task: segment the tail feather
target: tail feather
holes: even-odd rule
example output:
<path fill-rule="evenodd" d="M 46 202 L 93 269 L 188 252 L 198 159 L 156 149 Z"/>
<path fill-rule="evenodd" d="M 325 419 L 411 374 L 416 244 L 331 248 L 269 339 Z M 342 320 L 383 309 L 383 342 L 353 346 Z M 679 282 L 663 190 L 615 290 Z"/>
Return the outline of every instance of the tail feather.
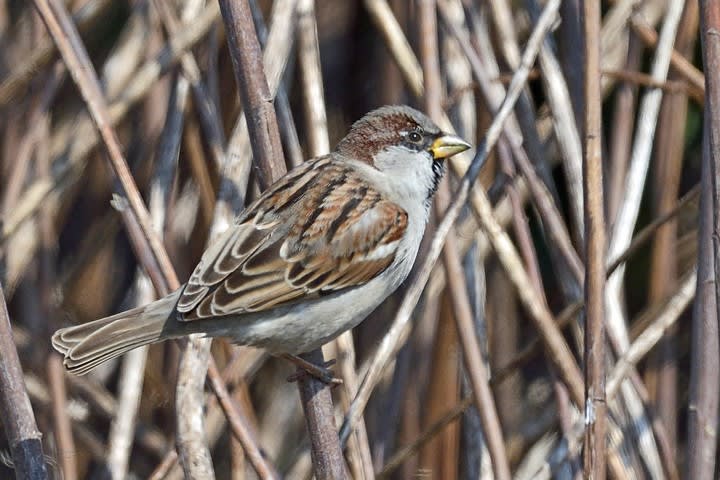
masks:
<path fill-rule="evenodd" d="M 58 330 L 52 337 L 53 347 L 64 356 L 64 365 L 72 373 L 82 375 L 104 362 L 121 355 L 135 348 L 164 340 L 173 336 L 168 328 L 174 321 L 170 318 L 179 297 L 180 290 L 170 295 L 148 305 L 130 310 L 108 317 L 83 324 Z"/>

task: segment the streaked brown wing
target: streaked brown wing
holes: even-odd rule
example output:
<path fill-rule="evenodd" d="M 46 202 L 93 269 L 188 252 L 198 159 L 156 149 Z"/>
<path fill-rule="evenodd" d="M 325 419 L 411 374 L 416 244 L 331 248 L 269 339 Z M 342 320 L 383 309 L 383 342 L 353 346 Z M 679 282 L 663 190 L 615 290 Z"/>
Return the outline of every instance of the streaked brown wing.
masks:
<path fill-rule="evenodd" d="M 221 236 L 204 254 L 184 290 L 177 307 L 185 320 L 266 310 L 326 291 L 335 291 L 364 284 L 385 270 L 394 260 L 398 244 L 407 226 L 407 213 L 397 205 L 382 198 L 379 193 L 365 184 L 353 169 L 324 157 L 311 162 L 290 174 L 274 186 L 244 212 L 236 224 Z"/>

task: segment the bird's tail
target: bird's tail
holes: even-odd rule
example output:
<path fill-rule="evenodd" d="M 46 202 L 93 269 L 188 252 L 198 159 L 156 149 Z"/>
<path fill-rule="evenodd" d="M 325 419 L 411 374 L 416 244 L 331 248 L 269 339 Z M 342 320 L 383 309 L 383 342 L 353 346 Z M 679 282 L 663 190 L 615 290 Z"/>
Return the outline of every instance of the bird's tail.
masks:
<path fill-rule="evenodd" d="M 64 365 L 72 373 L 83 375 L 100 364 L 138 347 L 158 342 L 174 336 L 166 329 L 175 319 L 170 319 L 180 294 L 180 290 L 150 304 L 108 317 L 83 324 L 58 330 L 52 337 L 52 346 L 64 356 Z"/>

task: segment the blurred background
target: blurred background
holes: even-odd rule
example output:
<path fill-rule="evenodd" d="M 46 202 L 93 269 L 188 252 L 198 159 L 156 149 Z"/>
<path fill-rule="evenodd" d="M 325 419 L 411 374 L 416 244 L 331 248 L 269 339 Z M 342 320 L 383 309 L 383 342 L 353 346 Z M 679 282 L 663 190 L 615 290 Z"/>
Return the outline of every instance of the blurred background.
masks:
<path fill-rule="evenodd" d="M 117 359 L 82 378 L 64 374 L 48 340 L 57 328 L 89 321 L 150 301 L 156 295 L 137 259 L 122 220 L 123 201 L 86 106 L 31 1 L 0 0 L 0 276 L 28 389 L 53 478 L 182 478 L 175 453 L 175 390 L 179 350 L 174 343 L 152 346 L 139 364 Z M 677 478 L 688 462 L 692 303 L 695 291 L 704 94 L 697 2 L 676 0 L 601 1 L 602 147 L 609 263 L 627 252 L 623 276 L 609 294 L 607 373 L 641 334 L 655 332 L 655 339 L 637 358 L 609 404 L 609 446 L 621 461 L 622 478 Z M 100 79 L 111 122 L 181 282 L 186 280 L 206 247 L 223 190 L 229 211 L 236 213 L 260 193 L 240 116 L 242 109 L 218 4 L 193 0 L 64 1 Z M 583 86 L 581 24 L 576 0 L 564 2 L 503 135 L 478 180 L 494 206 L 495 219 L 504 227 L 539 303 L 553 315 L 577 361 L 582 366 L 582 290 L 568 258 L 583 262 L 582 171 Z M 273 90 L 288 168 L 318 152 L 315 137 L 326 129 L 331 149 L 356 119 L 377 106 L 404 103 L 425 110 L 421 45 L 430 31 L 420 20 L 421 2 L 401 0 L 250 0 L 261 44 L 268 40 L 265 63 Z M 472 397 L 445 272 L 439 262 L 414 313 L 411 332 L 374 391 L 364 415 L 372 469 L 379 478 L 493 478 L 481 420 Z M 492 249 L 471 208 L 464 209 L 454 231 L 478 342 L 488 371 L 508 462 L 516 478 L 580 478 L 582 419 L 543 346 L 506 263 Z M 539 0 L 438 0 L 436 23 L 443 109 L 457 132 L 475 145 L 481 140 L 519 63 L 524 46 L 546 2 Z M 295 480 L 312 475 L 306 427 L 290 363 L 216 340 L 212 351 L 237 407 L 246 414 L 260 448 L 281 475 Z M 257 478 L 211 394 L 204 419 L 217 479 Z M 361 374 L 390 325 L 404 293 L 404 286 L 353 332 L 356 359 L 348 368 Z M 327 125 L 318 125 L 308 94 L 319 77 Z M 333 390 L 338 426 L 352 396 L 347 383 Z M 344 375 L 347 350 L 335 344 L 326 347 L 325 357 L 339 359 L 335 371 Z M 448 181 L 452 190 L 473 152 L 458 160 Z M 368 477 L 367 467 L 349 453 L 351 475 Z M 117 432 L 118 414 L 137 411 L 124 432 Z M 317 32 L 320 71 L 312 72 L 313 30 Z M 0 478 L 12 476 L 8 454 L 0 454 Z M 9 451 L 4 435 L 0 435 L 0 453 Z"/>

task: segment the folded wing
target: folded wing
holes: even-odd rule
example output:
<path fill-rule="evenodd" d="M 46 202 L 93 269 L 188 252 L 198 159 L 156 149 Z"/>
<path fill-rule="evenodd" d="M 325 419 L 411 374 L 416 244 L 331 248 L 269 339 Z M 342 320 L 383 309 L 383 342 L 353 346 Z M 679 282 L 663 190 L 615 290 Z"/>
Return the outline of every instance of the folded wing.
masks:
<path fill-rule="evenodd" d="M 350 167 L 324 157 L 313 161 L 294 171 L 272 187 L 243 213 L 236 224 L 232 226 L 206 251 L 181 295 L 177 308 L 185 321 L 217 316 L 261 311 L 291 303 L 301 298 L 359 286 L 373 279 L 390 266 L 395 258 L 399 242 L 407 226 L 407 213 L 363 182 L 359 174 Z"/>

